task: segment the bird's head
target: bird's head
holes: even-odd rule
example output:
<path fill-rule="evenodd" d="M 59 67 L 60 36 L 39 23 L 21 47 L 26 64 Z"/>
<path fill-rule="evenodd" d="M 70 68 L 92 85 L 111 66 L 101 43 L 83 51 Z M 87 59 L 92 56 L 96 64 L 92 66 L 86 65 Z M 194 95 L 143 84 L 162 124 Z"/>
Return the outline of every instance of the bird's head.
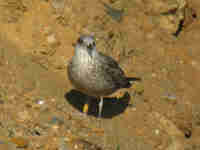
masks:
<path fill-rule="evenodd" d="M 75 45 L 76 49 L 80 50 L 78 49 L 80 49 L 88 51 L 89 55 L 90 53 L 91 55 L 92 51 L 96 50 L 96 45 L 94 37 L 90 35 L 84 35 L 80 36 L 76 43 L 76 47 Z"/>

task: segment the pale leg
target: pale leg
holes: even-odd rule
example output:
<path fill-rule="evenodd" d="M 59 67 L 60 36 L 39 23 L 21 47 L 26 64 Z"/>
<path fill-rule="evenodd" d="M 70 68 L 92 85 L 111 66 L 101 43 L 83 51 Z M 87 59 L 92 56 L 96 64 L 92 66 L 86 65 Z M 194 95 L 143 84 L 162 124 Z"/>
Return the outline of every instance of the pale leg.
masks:
<path fill-rule="evenodd" d="M 99 112 L 98 117 L 101 118 L 102 111 L 103 105 L 103 97 L 100 97 L 99 108 Z"/>

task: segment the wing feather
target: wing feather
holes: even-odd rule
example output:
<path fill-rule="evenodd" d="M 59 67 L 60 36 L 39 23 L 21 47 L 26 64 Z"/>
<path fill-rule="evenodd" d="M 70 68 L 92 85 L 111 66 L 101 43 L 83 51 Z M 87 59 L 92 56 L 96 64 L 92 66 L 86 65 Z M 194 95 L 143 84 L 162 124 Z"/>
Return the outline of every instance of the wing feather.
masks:
<path fill-rule="evenodd" d="M 115 87 L 118 88 L 126 88 L 130 86 L 129 80 L 126 77 L 123 71 L 115 60 L 111 57 L 105 55 L 101 53 L 98 53 L 101 55 L 100 60 L 103 62 L 99 63 L 103 65 L 101 67 L 105 74 L 108 74 L 104 77 L 107 77 L 107 80 L 111 80 L 112 84 L 114 83 Z"/>

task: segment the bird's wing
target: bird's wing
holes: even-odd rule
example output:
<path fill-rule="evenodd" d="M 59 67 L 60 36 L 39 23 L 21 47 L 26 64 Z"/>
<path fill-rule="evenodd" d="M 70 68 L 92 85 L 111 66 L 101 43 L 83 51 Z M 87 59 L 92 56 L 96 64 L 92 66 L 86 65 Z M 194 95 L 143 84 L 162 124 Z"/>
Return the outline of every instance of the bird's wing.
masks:
<path fill-rule="evenodd" d="M 101 55 L 101 59 L 100 60 L 102 65 L 101 68 L 106 75 L 107 73 L 106 78 L 107 80 L 111 80 L 112 84 L 113 82 L 117 88 L 123 88 L 128 87 L 130 83 L 129 82 L 125 76 L 124 72 L 123 71 L 115 60 L 111 57 L 105 55 L 101 53 L 98 53 Z"/>

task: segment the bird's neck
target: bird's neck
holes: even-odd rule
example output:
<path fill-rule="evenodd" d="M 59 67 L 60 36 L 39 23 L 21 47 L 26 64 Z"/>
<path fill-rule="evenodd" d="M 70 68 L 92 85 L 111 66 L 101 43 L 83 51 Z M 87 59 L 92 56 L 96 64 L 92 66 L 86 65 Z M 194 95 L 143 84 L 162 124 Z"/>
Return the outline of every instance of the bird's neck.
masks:
<path fill-rule="evenodd" d="M 80 64 L 84 65 L 82 64 L 88 65 L 86 64 L 91 64 L 92 63 L 94 58 L 93 58 L 95 55 L 95 51 L 93 52 L 92 50 L 90 54 L 87 50 L 83 49 L 78 49 L 80 50 L 75 50 L 75 54 L 74 57 L 76 61 L 76 63 Z"/>
<path fill-rule="evenodd" d="M 87 50 L 82 48 L 76 47 L 75 50 L 75 56 L 80 57 L 88 57 L 88 59 L 91 58 L 91 59 L 96 56 L 98 52 L 97 53 L 96 48 L 91 50 Z"/>

